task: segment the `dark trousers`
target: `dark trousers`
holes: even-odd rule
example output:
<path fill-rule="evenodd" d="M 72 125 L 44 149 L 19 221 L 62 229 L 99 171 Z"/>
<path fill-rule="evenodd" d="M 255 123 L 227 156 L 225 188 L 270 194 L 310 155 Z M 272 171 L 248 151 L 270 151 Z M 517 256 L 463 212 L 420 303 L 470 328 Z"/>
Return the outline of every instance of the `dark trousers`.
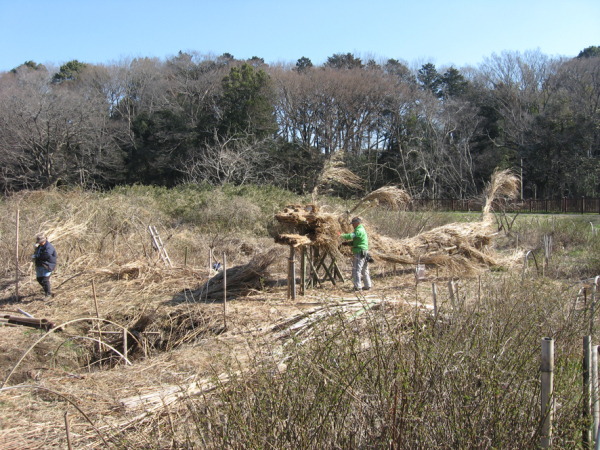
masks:
<path fill-rule="evenodd" d="M 42 286 L 46 295 L 50 295 L 51 293 L 50 276 L 45 276 L 47 277 L 37 277 L 37 279 L 38 283 Z"/>

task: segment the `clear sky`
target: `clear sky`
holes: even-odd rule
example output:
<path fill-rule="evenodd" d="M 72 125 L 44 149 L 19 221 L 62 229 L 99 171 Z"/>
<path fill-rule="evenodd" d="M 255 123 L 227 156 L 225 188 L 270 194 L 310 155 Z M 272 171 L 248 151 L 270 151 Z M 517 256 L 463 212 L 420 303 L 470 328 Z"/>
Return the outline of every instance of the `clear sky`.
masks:
<path fill-rule="evenodd" d="M 533 50 L 552 56 L 575 56 L 586 47 L 600 44 L 600 0 L 403 0 L 252 0 L 53 0 L 0 0 L 0 71 L 9 70 L 29 60 L 39 63 L 59 65 L 74 59 L 89 63 L 110 63 L 125 57 L 167 57 L 182 51 L 219 54 L 227 52 L 240 59 L 262 57 L 268 63 L 280 61 L 293 63 L 303 56 L 310 58 L 314 64 L 323 64 L 333 54 L 350 52 L 364 59 L 396 58 L 418 66 L 429 61 L 440 67 L 452 64 L 458 67 L 478 64 L 493 53 Z"/>

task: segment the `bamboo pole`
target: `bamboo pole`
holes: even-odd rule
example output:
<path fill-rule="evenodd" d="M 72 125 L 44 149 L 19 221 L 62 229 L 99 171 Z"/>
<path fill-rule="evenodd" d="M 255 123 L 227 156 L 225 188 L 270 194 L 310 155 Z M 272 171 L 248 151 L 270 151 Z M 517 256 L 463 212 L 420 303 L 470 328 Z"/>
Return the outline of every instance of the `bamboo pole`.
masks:
<path fill-rule="evenodd" d="M 597 432 L 600 420 L 600 404 L 598 392 L 598 346 L 592 346 L 592 372 L 591 370 L 592 378 L 592 405 L 593 427 L 593 436 L 594 442 L 598 440 Z"/>
<path fill-rule="evenodd" d="M 436 284 L 434 283 L 432 283 L 432 291 L 433 301 L 434 313 L 434 317 L 435 321 L 437 321 L 438 315 L 437 294 L 436 291 Z"/>
<path fill-rule="evenodd" d="M 95 308 L 97 319 L 100 319 L 99 310 L 98 306 L 96 293 L 95 284 L 94 280 L 92 278 L 92 284 L 93 296 Z M 100 328 L 100 320 L 97 321 L 98 341 L 99 341 L 98 345 L 98 349 L 99 355 L 102 351 L 102 334 Z"/>
<path fill-rule="evenodd" d="M 15 260 L 16 268 L 15 272 L 16 294 L 16 300 L 18 301 L 20 297 L 19 292 L 19 263 L 18 254 L 19 232 L 19 209 L 17 209 L 16 214 L 16 229 L 15 252 Z"/>
<path fill-rule="evenodd" d="M 593 283 L 592 290 L 591 306 L 590 315 L 590 335 L 593 335 L 594 321 L 595 310 L 596 304 L 596 294 L 598 283 L 600 276 L 596 276 Z"/>
<path fill-rule="evenodd" d="M 290 283 L 290 296 L 292 300 L 296 300 L 296 290 L 295 267 L 295 254 L 294 247 L 290 245 L 289 271 Z"/>
<path fill-rule="evenodd" d="M 449 281 L 448 282 L 448 286 L 450 297 L 451 303 L 453 308 L 455 308 L 455 299 L 454 286 L 454 282 L 455 281 L 451 280 Z"/>
<path fill-rule="evenodd" d="M 123 327 L 123 356 L 125 361 L 127 361 L 127 349 L 128 331 L 126 327 Z"/>
<path fill-rule="evenodd" d="M 593 432 L 592 427 L 593 425 L 590 419 L 591 405 L 591 385 L 590 381 L 591 369 L 591 336 L 589 335 L 583 337 L 583 349 L 584 353 L 583 366 L 583 409 L 582 413 L 583 419 L 582 440 L 583 448 L 587 449 L 591 448 Z"/>
<path fill-rule="evenodd" d="M 223 305 L 223 316 L 224 328 L 227 328 L 227 288 L 226 265 L 226 254 L 227 253 L 223 252 Z"/>
<path fill-rule="evenodd" d="M 305 295 L 306 285 L 306 248 L 303 244 L 301 247 L 301 295 L 303 296 Z"/>
<path fill-rule="evenodd" d="M 542 421 L 541 444 L 541 448 L 549 448 L 552 443 L 552 432 L 553 408 L 553 381 L 554 359 L 554 340 L 550 337 L 546 337 L 542 339 L 541 373 L 541 413 Z"/>

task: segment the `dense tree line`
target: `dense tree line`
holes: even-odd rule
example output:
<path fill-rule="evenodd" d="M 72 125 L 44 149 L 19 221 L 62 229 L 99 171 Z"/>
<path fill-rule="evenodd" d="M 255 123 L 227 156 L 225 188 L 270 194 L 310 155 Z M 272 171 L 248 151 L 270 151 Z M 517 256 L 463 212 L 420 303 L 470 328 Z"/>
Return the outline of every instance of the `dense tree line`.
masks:
<path fill-rule="evenodd" d="M 331 155 L 342 150 L 347 167 L 367 181 L 367 190 L 390 184 L 400 184 L 416 196 L 465 197 L 476 195 L 498 165 L 523 174 L 525 197 L 600 196 L 600 47 L 590 46 L 574 58 L 550 57 L 538 51 L 493 54 L 476 67 L 437 67 L 430 62 L 414 70 L 401 60 L 365 61 L 351 53 L 333 55 L 319 67 L 303 56 L 294 64 L 267 65 L 261 57 L 240 60 L 227 53 L 220 56 L 183 53 L 162 60 L 154 58 L 125 59 L 113 64 L 93 65 L 73 60 L 55 69 L 29 61 L 0 76 L 0 186 L 4 192 L 60 185 L 106 188 L 125 183 L 172 185 L 184 182 L 276 184 L 302 193 L 311 191 L 320 170 Z"/>

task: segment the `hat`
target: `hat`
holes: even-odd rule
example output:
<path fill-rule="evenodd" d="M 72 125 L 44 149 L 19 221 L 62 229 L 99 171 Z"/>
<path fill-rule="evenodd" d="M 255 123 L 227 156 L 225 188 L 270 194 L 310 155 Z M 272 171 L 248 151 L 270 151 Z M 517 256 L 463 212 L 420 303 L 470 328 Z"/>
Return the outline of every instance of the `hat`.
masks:
<path fill-rule="evenodd" d="M 36 237 L 36 242 L 38 243 L 45 242 L 47 240 L 45 234 L 41 233 L 39 233 Z"/>
<path fill-rule="evenodd" d="M 361 219 L 358 217 L 354 217 L 353 219 L 352 217 L 351 224 L 356 223 L 361 223 Z"/>

